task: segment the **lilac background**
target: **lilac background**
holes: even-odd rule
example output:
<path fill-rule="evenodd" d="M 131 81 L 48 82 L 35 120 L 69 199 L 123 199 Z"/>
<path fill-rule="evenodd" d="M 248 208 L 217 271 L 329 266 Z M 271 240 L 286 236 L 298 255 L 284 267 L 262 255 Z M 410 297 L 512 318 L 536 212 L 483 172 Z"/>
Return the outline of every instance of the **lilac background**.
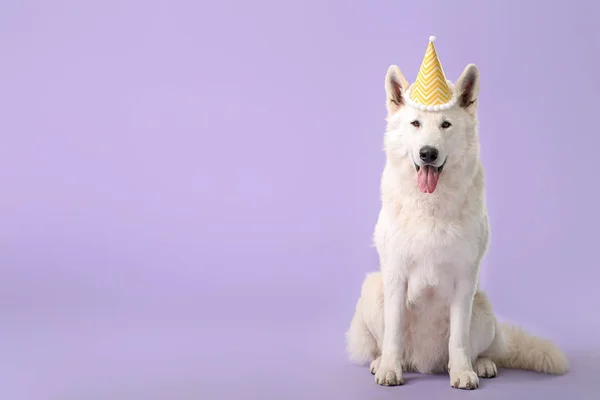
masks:
<path fill-rule="evenodd" d="M 538 1 L 412 1 L 228 1 L 107 0 L 7 1 L 0 2 L 0 269 L 0 397 L 7 400 L 128 399 L 360 399 L 506 397 L 532 398 L 551 395 L 584 399 L 599 391 L 600 331 L 597 246 L 600 195 L 597 186 L 598 119 L 598 6 L 591 1 L 556 1 L 540 6 Z M 438 35 L 437 49 L 448 77 L 454 81 L 467 63 L 477 62 L 483 76 L 481 97 L 482 151 L 488 179 L 488 199 L 493 229 L 492 247 L 485 261 L 483 283 L 500 314 L 554 340 L 568 351 L 574 366 L 571 375 L 555 379 L 509 370 L 471 394 L 449 389 L 447 377 L 414 376 L 404 388 L 378 388 L 369 372 L 346 361 L 343 340 L 364 273 L 378 267 L 371 237 L 379 206 L 378 184 L 383 161 L 381 139 L 384 126 L 383 80 L 388 64 L 397 63 L 410 80 L 414 80 L 430 34 Z"/>

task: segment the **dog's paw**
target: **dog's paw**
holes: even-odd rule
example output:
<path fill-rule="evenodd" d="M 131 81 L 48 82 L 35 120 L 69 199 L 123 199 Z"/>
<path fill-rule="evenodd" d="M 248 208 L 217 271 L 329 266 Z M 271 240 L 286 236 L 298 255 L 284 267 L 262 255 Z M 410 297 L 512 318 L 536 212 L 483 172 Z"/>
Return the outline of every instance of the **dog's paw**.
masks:
<path fill-rule="evenodd" d="M 370 365 L 370 371 L 374 376 L 379 368 L 381 360 L 381 357 L 378 357 L 372 361 Z"/>
<path fill-rule="evenodd" d="M 456 372 L 452 372 L 450 369 L 450 383 L 453 388 L 463 389 L 468 390 L 472 390 L 478 388 L 479 384 L 479 380 L 477 374 L 472 370 L 464 370 Z"/>
<path fill-rule="evenodd" d="M 394 386 L 401 385 L 404 383 L 402 371 L 402 363 L 398 360 L 390 360 L 385 358 L 380 360 L 377 366 L 377 370 L 375 372 L 375 380 L 377 384 L 385 386 Z"/>
<path fill-rule="evenodd" d="M 477 359 L 475 363 L 474 368 L 478 376 L 484 378 L 492 378 L 497 376 L 497 367 L 495 363 L 488 358 L 482 357 Z"/>

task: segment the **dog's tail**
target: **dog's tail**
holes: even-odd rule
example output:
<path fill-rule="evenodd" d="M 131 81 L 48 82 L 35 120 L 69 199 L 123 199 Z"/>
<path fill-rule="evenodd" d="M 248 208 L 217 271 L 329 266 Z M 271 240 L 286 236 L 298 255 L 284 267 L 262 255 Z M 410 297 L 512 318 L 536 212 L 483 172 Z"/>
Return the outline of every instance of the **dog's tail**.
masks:
<path fill-rule="evenodd" d="M 505 346 L 505 350 L 499 355 L 491 356 L 492 360 L 496 363 L 498 367 L 528 370 L 549 374 L 562 375 L 568 371 L 569 365 L 567 358 L 561 350 L 549 340 L 537 337 L 516 326 L 505 323 L 500 325 L 501 334 L 504 338 Z"/>

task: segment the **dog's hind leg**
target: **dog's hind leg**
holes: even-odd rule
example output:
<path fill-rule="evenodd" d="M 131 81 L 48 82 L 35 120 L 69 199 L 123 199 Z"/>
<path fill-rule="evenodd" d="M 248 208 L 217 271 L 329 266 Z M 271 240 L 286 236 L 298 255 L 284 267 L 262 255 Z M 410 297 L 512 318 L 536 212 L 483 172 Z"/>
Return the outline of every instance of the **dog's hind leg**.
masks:
<path fill-rule="evenodd" d="M 351 321 L 350 326 L 346 334 L 347 350 L 350 360 L 355 363 L 363 365 L 373 360 L 379 356 L 378 352 L 378 347 L 375 339 L 368 328 L 363 318 L 361 306 L 362 306 L 363 299 L 359 297 L 356 307 L 355 313 Z"/>
<path fill-rule="evenodd" d="M 490 356 L 503 352 L 504 346 L 503 336 L 502 336 L 490 302 L 485 292 L 479 291 L 474 296 L 470 336 L 471 338 L 471 355 L 474 369 L 478 376 L 484 378 L 494 378 L 497 374 L 497 365 L 492 361 Z"/>
<path fill-rule="evenodd" d="M 382 311 L 377 312 L 379 308 L 382 310 L 383 298 L 382 300 L 381 279 L 381 275 L 378 272 L 367 275 L 362 286 L 361 295 L 356 304 L 355 312 L 346 335 L 347 352 L 351 361 L 362 365 L 372 362 L 376 363 L 380 355 L 380 347 L 381 337 L 375 337 L 381 333 L 382 335 L 383 321 L 383 316 Z M 378 302 L 380 307 L 376 307 Z M 381 325 L 381 329 L 376 325 Z M 371 370 L 375 366 L 371 365 Z"/>

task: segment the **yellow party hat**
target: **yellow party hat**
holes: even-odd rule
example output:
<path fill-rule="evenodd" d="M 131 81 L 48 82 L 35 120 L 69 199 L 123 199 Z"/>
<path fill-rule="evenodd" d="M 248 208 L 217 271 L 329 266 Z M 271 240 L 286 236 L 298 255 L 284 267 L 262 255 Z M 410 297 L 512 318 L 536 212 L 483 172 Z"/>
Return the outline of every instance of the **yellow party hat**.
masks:
<path fill-rule="evenodd" d="M 416 80 L 411 87 L 407 95 L 407 99 L 410 104 L 424 111 L 438 111 L 450 108 L 456 101 L 456 97 L 453 92 L 453 88 L 450 83 L 446 78 L 441 64 L 438 58 L 436 50 L 434 46 L 435 36 L 430 36 L 429 43 Z"/>

